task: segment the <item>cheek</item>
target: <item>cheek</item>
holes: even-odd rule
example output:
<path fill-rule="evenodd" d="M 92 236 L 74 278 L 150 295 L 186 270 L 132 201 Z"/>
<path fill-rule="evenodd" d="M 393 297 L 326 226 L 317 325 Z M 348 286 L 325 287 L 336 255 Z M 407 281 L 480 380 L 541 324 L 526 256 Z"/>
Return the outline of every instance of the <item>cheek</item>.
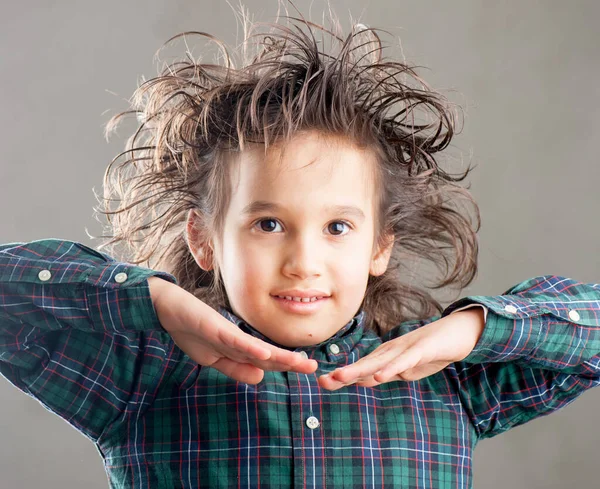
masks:
<path fill-rule="evenodd" d="M 224 250 L 224 263 L 229 271 L 229 276 L 232 277 L 232 286 L 246 294 L 251 293 L 264 279 L 271 271 L 273 259 L 270 254 L 264 252 L 264 247 L 257 246 L 253 244 L 244 243 L 241 241 L 235 244 L 232 244 Z"/>
<path fill-rule="evenodd" d="M 348 287 L 352 287 L 353 290 L 360 289 L 365 289 L 368 279 L 370 260 L 369 248 L 366 246 L 359 246 L 339 252 L 337 255 L 333 267 L 335 271 L 337 284 L 344 284 Z"/>

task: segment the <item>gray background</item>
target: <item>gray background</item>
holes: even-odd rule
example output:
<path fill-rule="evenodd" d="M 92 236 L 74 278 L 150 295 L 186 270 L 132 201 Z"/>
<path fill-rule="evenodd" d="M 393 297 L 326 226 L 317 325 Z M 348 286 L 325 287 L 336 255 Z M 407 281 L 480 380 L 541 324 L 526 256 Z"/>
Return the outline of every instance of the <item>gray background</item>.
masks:
<path fill-rule="evenodd" d="M 597 160 L 597 135 L 600 131 L 599 2 L 589 1 L 376 1 L 331 1 L 344 26 L 349 24 L 348 11 L 368 25 L 391 30 L 402 43 L 387 52 L 428 68 L 419 72 L 431 85 L 465 108 L 464 130 L 454 140 L 450 152 L 479 164 L 470 177 L 471 190 L 481 207 L 479 276 L 462 294 L 496 295 L 523 280 L 537 275 L 556 274 L 591 283 L 600 281 L 598 214 L 600 170 Z M 0 163 L 0 242 L 27 241 L 55 236 L 94 245 L 83 228 L 97 235 L 102 230 L 93 218 L 93 186 L 98 192 L 106 164 L 120 151 L 133 125 L 124 124 L 109 144 L 103 139 L 103 125 L 111 115 L 124 108 L 139 79 L 157 74 L 152 55 L 171 36 L 185 30 L 205 30 L 228 42 L 236 42 L 236 24 L 231 8 L 223 1 L 168 1 L 38 2 L 13 2 L 3 8 L 0 33 L 0 124 L 3 154 Z M 475 489 L 598 487 L 598 449 L 600 426 L 597 421 L 600 390 L 593 390 L 560 411 L 480 444 L 474 456 L 474 485 Z M 1 488 L 106 488 L 107 482 L 102 463 L 92 443 L 63 421 L 5 381 L 0 381 L 0 484 Z M 276 10 L 275 1 L 246 0 L 256 20 L 272 21 Z M 320 22 L 324 2 L 315 0 L 311 8 L 312 19 Z M 309 13 L 309 1 L 296 0 L 305 15 Z"/>

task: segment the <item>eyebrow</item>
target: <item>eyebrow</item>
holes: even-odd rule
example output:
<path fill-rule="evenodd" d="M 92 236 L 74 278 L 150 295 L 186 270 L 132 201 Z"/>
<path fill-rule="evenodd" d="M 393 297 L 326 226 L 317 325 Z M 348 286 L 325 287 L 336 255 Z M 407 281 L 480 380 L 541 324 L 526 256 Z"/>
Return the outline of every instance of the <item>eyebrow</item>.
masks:
<path fill-rule="evenodd" d="M 273 211 L 271 212 L 281 211 L 282 207 L 275 203 L 264 201 L 254 201 L 242 209 L 242 215 L 251 215 L 259 213 Z M 323 208 L 323 211 L 339 215 L 353 216 L 358 219 L 364 220 L 366 216 L 360 208 L 349 205 L 332 205 Z"/>

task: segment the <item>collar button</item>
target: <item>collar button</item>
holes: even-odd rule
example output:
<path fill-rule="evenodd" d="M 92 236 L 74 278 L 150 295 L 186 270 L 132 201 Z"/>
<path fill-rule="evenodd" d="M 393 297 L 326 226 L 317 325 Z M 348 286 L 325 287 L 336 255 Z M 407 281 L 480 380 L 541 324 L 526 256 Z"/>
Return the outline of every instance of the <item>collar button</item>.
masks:
<path fill-rule="evenodd" d="M 329 346 L 329 348 L 330 352 L 335 355 L 339 353 L 340 351 L 340 349 L 338 345 L 334 343 Z"/>

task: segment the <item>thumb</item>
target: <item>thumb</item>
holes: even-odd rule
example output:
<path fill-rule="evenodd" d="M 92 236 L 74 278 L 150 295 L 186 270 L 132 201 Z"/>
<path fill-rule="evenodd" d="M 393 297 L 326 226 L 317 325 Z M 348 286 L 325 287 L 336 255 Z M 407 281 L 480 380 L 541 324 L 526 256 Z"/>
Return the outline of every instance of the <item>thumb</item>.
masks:
<path fill-rule="evenodd" d="M 398 375 L 404 380 L 409 381 L 419 380 L 426 377 L 434 374 L 442 370 L 450 364 L 449 362 L 433 362 L 415 367 L 408 369 Z"/>

